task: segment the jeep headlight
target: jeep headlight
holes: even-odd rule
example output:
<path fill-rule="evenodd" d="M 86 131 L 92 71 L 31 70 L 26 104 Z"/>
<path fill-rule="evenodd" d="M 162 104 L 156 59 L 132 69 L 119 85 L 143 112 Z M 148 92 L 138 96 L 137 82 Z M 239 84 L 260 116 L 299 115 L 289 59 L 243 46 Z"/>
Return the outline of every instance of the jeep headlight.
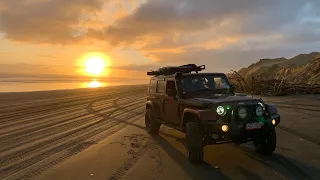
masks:
<path fill-rule="evenodd" d="M 226 109 L 222 106 L 218 106 L 216 110 L 217 114 L 221 116 L 224 116 L 226 113 Z"/>
<path fill-rule="evenodd" d="M 240 107 L 238 111 L 239 117 L 243 119 L 247 117 L 247 109 L 242 107 L 241 108 Z"/>
<path fill-rule="evenodd" d="M 257 106 L 256 111 L 256 115 L 260 117 L 261 116 L 263 115 L 263 108 L 261 106 Z"/>

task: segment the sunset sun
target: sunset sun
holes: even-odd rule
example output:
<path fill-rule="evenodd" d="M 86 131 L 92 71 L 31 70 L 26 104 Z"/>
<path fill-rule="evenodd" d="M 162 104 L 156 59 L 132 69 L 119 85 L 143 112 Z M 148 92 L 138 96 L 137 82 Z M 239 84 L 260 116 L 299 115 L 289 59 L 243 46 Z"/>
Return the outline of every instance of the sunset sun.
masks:
<path fill-rule="evenodd" d="M 110 63 L 109 58 L 101 53 L 88 53 L 90 54 L 86 54 L 83 58 L 82 64 L 84 68 L 84 73 L 91 76 L 101 76 L 106 74 L 110 65 Z"/>
<path fill-rule="evenodd" d="M 89 58 L 85 61 L 85 64 L 86 72 L 91 75 L 99 75 L 103 73 L 104 69 L 105 68 L 107 64 L 106 60 L 101 57 L 94 56 Z"/>

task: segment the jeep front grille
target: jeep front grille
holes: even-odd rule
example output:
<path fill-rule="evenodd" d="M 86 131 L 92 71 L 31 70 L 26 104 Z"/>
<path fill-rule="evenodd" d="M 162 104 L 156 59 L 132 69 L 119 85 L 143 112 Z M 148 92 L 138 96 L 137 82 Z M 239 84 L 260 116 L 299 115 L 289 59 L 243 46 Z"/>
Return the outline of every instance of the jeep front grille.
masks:
<path fill-rule="evenodd" d="M 244 105 L 237 105 L 231 106 L 231 109 L 227 111 L 227 112 L 222 118 L 221 116 L 222 121 L 227 123 L 231 123 L 233 118 L 234 118 L 236 124 L 242 124 L 251 121 L 257 121 L 255 120 L 257 117 L 255 113 L 257 105 L 258 104 L 246 104 Z M 239 110 L 241 107 L 246 108 L 247 112 L 247 116 L 244 118 L 243 119 L 239 117 Z"/>

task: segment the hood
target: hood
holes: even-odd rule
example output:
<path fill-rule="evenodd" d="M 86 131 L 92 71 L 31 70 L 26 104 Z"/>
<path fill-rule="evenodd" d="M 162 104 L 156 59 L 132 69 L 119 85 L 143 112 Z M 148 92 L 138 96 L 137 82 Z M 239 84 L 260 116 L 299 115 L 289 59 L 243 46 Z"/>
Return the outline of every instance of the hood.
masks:
<path fill-rule="evenodd" d="M 229 103 L 247 102 L 257 102 L 262 100 L 254 98 L 247 96 L 229 96 L 225 97 L 221 96 L 220 97 L 210 98 L 192 98 L 188 100 L 193 101 L 195 101 L 201 103 L 210 103 L 214 104 Z"/>

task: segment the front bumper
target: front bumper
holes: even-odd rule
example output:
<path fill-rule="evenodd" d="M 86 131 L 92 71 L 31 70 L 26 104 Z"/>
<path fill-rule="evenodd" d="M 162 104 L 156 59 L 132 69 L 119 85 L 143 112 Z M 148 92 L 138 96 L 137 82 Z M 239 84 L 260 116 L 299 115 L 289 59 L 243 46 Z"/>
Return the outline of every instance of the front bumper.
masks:
<path fill-rule="evenodd" d="M 204 137 L 207 142 L 207 144 L 213 144 L 229 142 L 236 142 L 243 143 L 255 138 L 256 138 L 274 129 L 274 127 L 278 125 L 280 122 L 280 117 L 279 113 L 274 115 L 264 116 L 262 121 L 258 121 L 255 119 L 250 120 L 244 123 L 235 123 L 234 119 L 229 123 L 219 123 L 214 121 L 210 121 L 202 122 L 202 128 L 204 133 Z M 262 125 L 260 129 L 248 130 L 246 128 L 247 123 L 258 122 Z M 222 125 L 226 125 L 230 128 L 225 133 L 222 129 Z M 274 124 L 273 125 L 272 120 L 274 120 Z"/>

